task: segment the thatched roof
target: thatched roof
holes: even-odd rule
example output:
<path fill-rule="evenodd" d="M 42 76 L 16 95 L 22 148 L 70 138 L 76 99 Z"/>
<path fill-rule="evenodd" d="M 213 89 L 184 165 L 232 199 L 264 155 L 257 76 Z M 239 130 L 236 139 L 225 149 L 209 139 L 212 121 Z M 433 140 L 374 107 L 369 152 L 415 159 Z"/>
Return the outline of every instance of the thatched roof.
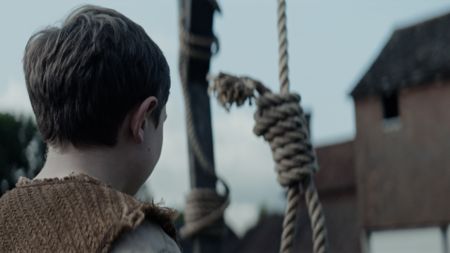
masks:
<path fill-rule="evenodd" d="M 417 24 L 412 26 L 396 30 L 375 61 L 353 90 L 351 94 L 355 99 L 372 95 L 387 93 L 388 94 L 394 91 L 408 87 L 430 84 L 432 82 L 450 80 L 450 13 Z"/>

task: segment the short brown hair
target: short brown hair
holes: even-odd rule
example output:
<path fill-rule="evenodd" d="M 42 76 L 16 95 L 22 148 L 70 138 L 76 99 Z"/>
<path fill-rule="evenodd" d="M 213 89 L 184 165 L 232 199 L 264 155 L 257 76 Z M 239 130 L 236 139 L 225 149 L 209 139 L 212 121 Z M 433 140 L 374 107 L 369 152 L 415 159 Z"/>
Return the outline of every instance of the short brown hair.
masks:
<path fill-rule="evenodd" d="M 128 112 L 149 96 L 156 96 L 160 102 L 153 115 L 154 122 L 158 124 L 161 111 L 167 101 L 170 87 L 170 76 L 167 61 L 159 48 L 145 32 L 143 28 L 115 10 L 88 5 L 75 10 L 66 18 L 61 27 L 51 27 L 34 34 L 27 43 L 23 62 L 27 88 L 40 132 L 47 143 L 56 144 L 69 142 L 75 145 L 102 145 L 113 146 L 117 141 L 118 130 Z"/>

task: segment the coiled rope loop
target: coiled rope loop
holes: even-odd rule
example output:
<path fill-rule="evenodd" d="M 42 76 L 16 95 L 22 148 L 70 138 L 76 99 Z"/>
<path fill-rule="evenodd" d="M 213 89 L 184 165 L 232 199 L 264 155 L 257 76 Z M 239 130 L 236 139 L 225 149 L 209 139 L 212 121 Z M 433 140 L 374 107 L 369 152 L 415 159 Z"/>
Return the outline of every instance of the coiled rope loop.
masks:
<path fill-rule="evenodd" d="M 257 136 L 263 136 L 266 141 L 270 143 L 278 175 L 278 181 L 282 186 L 287 187 L 293 185 L 297 185 L 303 180 L 316 172 L 318 166 L 315 166 L 314 157 L 308 134 L 307 123 L 302 110 L 299 105 L 300 97 L 298 94 L 291 93 L 284 95 L 271 93 L 267 92 L 256 100 L 257 110 L 254 116 L 255 121 L 254 132 Z"/>
<path fill-rule="evenodd" d="M 190 191 L 186 199 L 186 204 L 184 216 L 185 225 L 180 230 L 180 236 L 183 238 L 189 238 L 203 231 L 222 218 L 225 211 L 229 204 L 229 190 L 227 185 L 219 179 L 225 188 L 225 193 L 221 195 L 212 189 L 202 188 L 195 188 Z"/>

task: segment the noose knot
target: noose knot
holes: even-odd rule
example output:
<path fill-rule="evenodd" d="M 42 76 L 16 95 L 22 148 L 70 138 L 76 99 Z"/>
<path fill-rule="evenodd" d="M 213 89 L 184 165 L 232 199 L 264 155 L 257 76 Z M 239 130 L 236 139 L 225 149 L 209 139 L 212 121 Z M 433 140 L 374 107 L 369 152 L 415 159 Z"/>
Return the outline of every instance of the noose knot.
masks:
<path fill-rule="evenodd" d="M 306 180 L 317 171 L 313 150 L 309 137 L 308 124 L 305 116 L 300 104 L 300 97 L 297 93 L 279 94 L 275 94 L 267 91 L 256 99 L 257 110 L 254 115 L 255 123 L 253 131 L 258 136 L 262 136 L 270 145 L 276 165 L 276 170 L 278 174 L 278 181 L 281 185 L 286 187 L 299 184 Z"/>
<path fill-rule="evenodd" d="M 327 251 L 326 230 L 323 212 L 315 186 L 311 177 L 318 169 L 310 139 L 308 125 L 305 115 L 300 105 L 300 98 L 298 94 L 285 92 L 281 94 L 274 94 L 260 82 L 247 77 L 238 77 L 221 73 L 213 80 L 210 90 L 217 98 L 221 105 L 228 110 L 234 104 L 241 105 L 246 101 L 256 99 L 257 110 L 254 116 L 255 120 L 254 133 L 258 136 L 262 136 L 270 145 L 278 174 L 278 182 L 283 186 L 288 188 L 286 213 L 283 223 L 283 228 L 280 252 L 285 253 L 292 252 L 293 243 L 295 232 L 297 208 L 300 200 L 299 185 L 304 190 L 306 202 L 313 232 L 314 253 L 323 253 Z"/>
<path fill-rule="evenodd" d="M 223 73 L 221 73 L 213 79 L 213 83 L 210 89 L 216 96 L 219 101 L 228 111 L 233 104 L 239 106 L 248 101 L 255 99 L 257 110 L 254 115 L 255 122 L 254 133 L 258 136 L 262 136 L 270 145 L 276 165 L 276 170 L 278 174 L 278 181 L 281 185 L 286 187 L 305 182 L 310 176 L 316 172 L 318 167 L 316 164 L 314 152 L 310 140 L 307 120 L 300 105 L 300 95 L 295 93 L 279 94 L 272 93 L 268 88 L 258 81 L 247 77 L 238 77 Z"/>

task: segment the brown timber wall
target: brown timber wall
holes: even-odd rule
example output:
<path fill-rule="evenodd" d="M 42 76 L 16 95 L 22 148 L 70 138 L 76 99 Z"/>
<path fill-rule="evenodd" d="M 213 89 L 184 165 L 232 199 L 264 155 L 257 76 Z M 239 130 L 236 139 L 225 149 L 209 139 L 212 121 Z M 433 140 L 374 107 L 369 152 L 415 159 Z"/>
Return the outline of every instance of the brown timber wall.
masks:
<path fill-rule="evenodd" d="M 365 228 L 372 229 L 431 226 L 445 224 L 450 222 L 450 84 L 436 83 L 435 84 L 403 90 L 399 93 L 399 119 L 397 129 L 386 129 L 383 118 L 381 99 L 377 97 L 355 100 L 356 120 L 355 156 L 359 211 L 362 224 Z"/>

